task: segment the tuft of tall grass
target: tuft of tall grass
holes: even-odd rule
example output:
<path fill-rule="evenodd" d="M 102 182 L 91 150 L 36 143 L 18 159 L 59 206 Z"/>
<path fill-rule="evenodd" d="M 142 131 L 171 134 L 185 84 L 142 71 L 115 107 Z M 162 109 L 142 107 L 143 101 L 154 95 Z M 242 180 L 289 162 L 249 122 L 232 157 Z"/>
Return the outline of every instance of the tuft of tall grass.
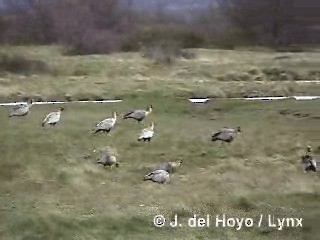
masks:
<path fill-rule="evenodd" d="M 13 73 L 22 73 L 27 75 L 35 73 L 49 74 L 53 74 L 54 73 L 54 69 L 50 66 L 44 62 L 40 60 L 37 60 L 29 59 L 21 55 L 10 55 L 2 53 L 0 53 L 0 71 L 5 71 Z"/>

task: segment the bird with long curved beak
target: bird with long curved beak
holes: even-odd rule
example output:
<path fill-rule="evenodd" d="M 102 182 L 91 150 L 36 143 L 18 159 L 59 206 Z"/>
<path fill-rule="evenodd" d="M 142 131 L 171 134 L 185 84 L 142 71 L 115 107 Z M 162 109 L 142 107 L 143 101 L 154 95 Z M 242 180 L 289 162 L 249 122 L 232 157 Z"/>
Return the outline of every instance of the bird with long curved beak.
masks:
<path fill-rule="evenodd" d="M 64 111 L 64 109 L 65 108 L 61 107 L 60 108 L 58 111 L 49 113 L 45 118 L 42 123 L 43 128 L 45 125 L 49 125 L 53 126 L 57 124 L 60 120 L 62 111 Z"/>
<path fill-rule="evenodd" d="M 124 113 L 123 119 L 128 119 L 130 118 L 135 120 L 139 122 L 140 122 L 146 118 L 153 110 L 153 106 L 151 105 L 149 105 L 146 110 L 134 110 L 129 112 L 125 114 Z"/>
<path fill-rule="evenodd" d="M 16 105 L 13 106 L 10 110 L 9 117 L 17 116 L 18 117 L 26 116 L 29 112 L 30 109 L 33 104 L 33 100 L 31 99 L 30 99 L 26 102 L 28 103 L 23 103 Z"/>
<path fill-rule="evenodd" d="M 94 130 L 93 128 L 93 133 L 102 132 L 107 132 L 107 133 L 111 131 L 114 127 L 116 123 L 117 119 L 118 113 L 114 110 L 111 118 L 107 118 L 101 121 L 97 124 L 96 123 Z"/>

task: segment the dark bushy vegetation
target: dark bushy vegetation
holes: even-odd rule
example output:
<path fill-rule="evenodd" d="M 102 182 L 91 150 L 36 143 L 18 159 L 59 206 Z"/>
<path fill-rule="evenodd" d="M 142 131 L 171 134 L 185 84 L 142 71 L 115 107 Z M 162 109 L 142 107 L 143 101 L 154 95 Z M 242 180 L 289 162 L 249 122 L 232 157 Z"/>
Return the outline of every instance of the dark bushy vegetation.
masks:
<path fill-rule="evenodd" d="M 192 48 L 201 47 L 205 41 L 205 37 L 201 34 L 192 29 L 179 25 L 174 25 L 167 23 L 159 25 L 150 27 L 148 26 L 141 28 L 125 39 L 122 44 L 122 51 L 129 51 L 136 50 L 140 49 L 141 45 L 145 46 L 158 45 L 164 45 L 162 44 L 170 45 L 170 44 L 184 48 Z"/>
<path fill-rule="evenodd" d="M 63 1 L 54 1 L 45 3 L 42 1 L 34 1 L 30 8 L 8 16 L 9 20 L 7 30 L 3 32 L 3 37 L 6 42 L 16 44 L 47 44 L 56 43 L 66 45 L 65 54 L 83 54 L 106 53 L 119 50 L 121 45 L 121 39 L 124 35 L 130 33 L 130 29 L 127 25 L 127 21 L 125 13 L 119 10 L 117 0 L 110 0 L 106 1 L 94 0 L 89 1 L 83 0 L 67 0 Z"/>
<path fill-rule="evenodd" d="M 180 45 L 173 41 L 168 41 L 166 42 L 162 42 L 156 43 L 156 42 L 152 44 L 148 43 L 140 48 L 141 55 L 154 61 L 155 63 L 160 64 L 171 64 L 175 62 L 178 58 L 191 59 L 195 58 L 195 54 L 189 50 L 182 49 Z"/>
<path fill-rule="evenodd" d="M 28 59 L 23 56 L 18 55 L 14 55 L 0 54 L 0 71 L 5 71 L 15 73 L 31 74 L 32 73 L 53 73 L 53 69 L 44 62 L 39 60 L 34 60 Z"/>
<path fill-rule="evenodd" d="M 311 35 L 305 34 L 309 27 L 297 12 L 291 0 L 258 0 L 253 2 L 249 0 L 229 0 L 219 1 L 217 6 L 205 10 L 200 14 L 195 15 L 193 21 L 186 21 L 175 16 L 168 14 L 160 9 L 158 14 L 139 13 L 124 5 L 125 1 L 113 0 L 89 0 L 25 1 L 29 7 L 21 8 L 16 7 L 13 0 L 2 0 L 8 5 L 13 6 L 10 12 L 3 13 L 0 17 L 0 41 L 16 44 L 46 44 L 57 43 L 65 46 L 65 53 L 73 55 L 84 54 L 109 53 L 115 51 L 137 51 L 143 46 L 148 47 L 155 46 L 170 45 L 181 48 L 214 47 L 231 50 L 240 45 L 260 45 L 275 47 L 277 51 L 292 51 L 296 52 L 304 50 L 298 45 L 292 45 L 298 41 L 297 36 L 290 35 L 290 27 L 301 32 L 298 37 L 305 36 L 302 41 L 308 42 Z"/>

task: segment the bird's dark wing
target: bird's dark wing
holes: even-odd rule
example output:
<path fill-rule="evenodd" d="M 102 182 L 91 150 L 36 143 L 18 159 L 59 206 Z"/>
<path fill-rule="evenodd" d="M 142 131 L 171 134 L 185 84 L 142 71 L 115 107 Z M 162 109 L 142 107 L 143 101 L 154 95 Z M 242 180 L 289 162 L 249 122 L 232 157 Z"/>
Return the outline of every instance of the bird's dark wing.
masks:
<path fill-rule="evenodd" d="M 145 110 L 135 110 L 131 115 L 130 113 L 130 117 L 131 117 L 137 120 L 142 120 L 145 116 Z"/>
<path fill-rule="evenodd" d="M 223 131 L 219 131 L 215 133 L 211 136 L 214 137 L 218 137 L 222 132 Z"/>
<path fill-rule="evenodd" d="M 97 163 L 106 164 L 108 160 L 108 155 L 107 154 L 103 154 L 97 162 Z"/>
<path fill-rule="evenodd" d="M 222 140 L 229 140 L 231 136 L 232 138 L 233 134 L 227 131 L 222 131 L 222 133 L 221 131 L 217 137 Z"/>
<path fill-rule="evenodd" d="M 131 114 L 135 112 L 133 111 L 131 111 L 125 114 L 124 115 L 123 117 L 127 117 L 131 115 Z"/>

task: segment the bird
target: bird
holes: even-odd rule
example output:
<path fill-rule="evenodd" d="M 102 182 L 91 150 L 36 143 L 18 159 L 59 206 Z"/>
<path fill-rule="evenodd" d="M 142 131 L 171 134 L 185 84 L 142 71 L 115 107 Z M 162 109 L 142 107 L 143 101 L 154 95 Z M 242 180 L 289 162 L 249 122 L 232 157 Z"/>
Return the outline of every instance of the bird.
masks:
<path fill-rule="evenodd" d="M 312 147 L 308 145 L 305 153 L 301 158 L 301 162 L 304 166 L 305 171 L 307 172 L 312 171 L 316 172 L 317 170 L 317 161 L 313 159 L 312 155 L 311 157 Z"/>
<path fill-rule="evenodd" d="M 305 171 L 307 172 L 311 171 L 316 172 L 317 170 L 317 161 L 314 160 L 312 156 L 308 155 L 305 155 L 301 157 L 301 162 L 304 166 Z"/>
<path fill-rule="evenodd" d="M 306 151 L 306 155 L 307 155 L 312 152 L 312 147 L 309 145 L 308 144 Z"/>
<path fill-rule="evenodd" d="M 110 153 L 107 152 L 105 153 L 101 156 L 97 162 L 99 164 L 101 164 L 105 166 L 109 166 L 111 168 L 114 166 L 119 167 L 119 160 L 118 162 L 115 156 L 110 154 Z"/>
<path fill-rule="evenodd" d="M 146 128 L 141 131 L 138 138 L 138 141 L 146 141 L 150 142 L 152 137 L 153 137 L 154 133 L 154 122 L 152 122 L 149 127 Z"/>
<path fill-rule="evenodd" d="M 178 167 L 180 167 L 182 163 L 182 159 L 179 160 L 174 162 L 163 162 L 157 165 L 154 169 L 155 170 L 164 170 L 168 172 L 168 173 L 172 173 L 176 171 Z"/>
<path fill-rule="evenodd" d="M 170 177 L 168 172 L 164 170 L 157 170 L 150 172 L 150 173 L 145 176 L 144 176 L 143 180 L 145 181 L 148 180 L 152 180 L 154 182 L 163 183 L 168 182 L 170 181 Z"/>
<path fill-rule="evenodd" d="M 153 106 L 151 105 L 146 109 L 148 110 L 134 110 L 129 112 L 125 114 L 124 113 L 123 119 L 127 119 L 130 118 L 134 119 L 139 122 L 140 122 L 148 116 L 153 110 Z"/>
<path fill-rule="evenodd" d="M 57 124 L 60 120 L 61 114 L 61 112 L 65 110 L 64 109 L 62 106 L 59 110 L 59 111 L 49 113 L 45 118 L 42 123 L 43 128 L 46 124 L 53 126 Z"/>
<path fill-rule="evenodd" d="M 93 128 L 93 133 L 102 132 L 110 132 L 110 131 L 114 126 L 116 122 L 117 118 L 117 112 L 115 111 L 113 111 L 113 117 L 109 118 L 107 118 L 101 121 L 97 124 L 96 125 L 94 129 Z"/>
<path fill-rule="evenodd" d="M 226 142 L 231 143 L 234 139 L 239 131 L 240 132 L 241 132 L 241 128 L 239 127 L 233 128 L 223 127 L 217 132 L 212 135 L 212 141 L 216 141 L 219 140 L 223 142 Z"/>
<path fill-rule="evenodd" d="M 18 116 L 23 116 L 27 115 L 33 103 L 33 101 L 31 98 L 27 103 L 23 103 L 16 105 L 13 106 L 10 111 L 9 116 L 9 117 Z"/>

